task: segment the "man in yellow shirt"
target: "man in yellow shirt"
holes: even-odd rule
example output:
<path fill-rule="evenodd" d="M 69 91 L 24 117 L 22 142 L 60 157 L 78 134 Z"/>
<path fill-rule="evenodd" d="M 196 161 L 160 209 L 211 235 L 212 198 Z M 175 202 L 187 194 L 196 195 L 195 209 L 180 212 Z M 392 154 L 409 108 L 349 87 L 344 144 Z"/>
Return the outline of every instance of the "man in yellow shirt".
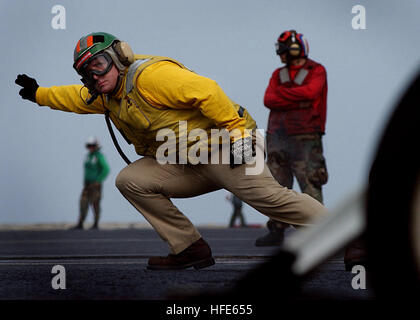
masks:
<path fill-rule="evenodd" d="M 84 114 L 101 114 L 108 113 L 112 121 L 129 143 L 133 144 L 137 153 L 143 157 L 124 168 L 116 177 L 116 186 L 127 200 L 144 216 L 170 248 L 170 254 L 165 257 L 150 257 L 147 268 L 154 270 L 184 269 L 190 267 L 198 269 L 215 264 L 210 247 L 187 217 L 171 202 L 170 198 L 183 198 L 196 196 L 223 188 L 229 191 L 271 219 L 299 226 L 308 226 L 326 213 L 325 207 L 309 196 L 280 186 L 272 176 L 263 159 L 262 145 L 254 143 L 256 124 L 247 110 L 230 100 L 215 81 L 192 72 L 176 60 L 166 57 L 134 55 L 128 44 L 107 33 L 99 32 L 90 34 L 78 40 L 74 53 L 74 68 L 82 78 L 83 85 L 39 87 L 36 80 L 25 75 L 18 75 L 15 82 L 23 87 L 19 93 L 23 98 L 54 109 Z M 215 135 L 215 130 L 228 132 L 228 143 L 223 139 L 223 135 Z M 263 164 L 258 172 L 252 170 L 257 163 Z M 228 144 L 228 156 L 223 152 Z"/>

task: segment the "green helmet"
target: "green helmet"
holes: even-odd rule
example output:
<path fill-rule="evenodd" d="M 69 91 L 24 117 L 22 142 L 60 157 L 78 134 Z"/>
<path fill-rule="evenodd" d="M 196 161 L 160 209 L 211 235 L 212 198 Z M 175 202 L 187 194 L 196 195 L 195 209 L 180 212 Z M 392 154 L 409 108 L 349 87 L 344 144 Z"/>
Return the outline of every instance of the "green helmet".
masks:
<path fill-rule="evenodd" d="M 95 33 L 91 33 L 84 37 L 83 37 L 78 41 L 74 51 L 74 62 L 73 66 L 79 74 L 80 69 L 90 58 L 112 46 L 114 42 L 118 42 L 120 40 L 112 35 L 108 33 L 102 32 L 97 32 Z"/>
<path fill-rule="evenodd" d="M 94 74 L 100 76 L 109 72 L 114 64 L 119 71 L 118 83 L 120 83 L 126 69 L 135 59 L 134 54 L 127 43 L 120 40 L 111 34 L 103 32 L 98 32 L 94 33 L 91 33 L 86 36 L 81 38 L 77 43 L 74 52 L 74 62 L 73 66 L 77 73 L 82 76 L 81 80 L 88 89 L 92 96 L 87 102 L 89 105 L 100 93 L 96 92 Z M 99 63 L 100 67 L 93 68 L 89 68 L 89 63 L 94 60 Z"/>

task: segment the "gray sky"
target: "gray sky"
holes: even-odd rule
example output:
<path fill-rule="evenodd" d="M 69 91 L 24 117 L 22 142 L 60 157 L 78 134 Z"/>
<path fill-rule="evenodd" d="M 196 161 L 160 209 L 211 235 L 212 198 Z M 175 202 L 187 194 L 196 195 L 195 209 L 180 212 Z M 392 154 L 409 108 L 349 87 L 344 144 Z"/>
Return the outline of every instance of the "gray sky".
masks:
<path fill-rule="evenodd" d="M 173 57 L 198 73 L 216 80 L 231 98 L 248 109 L 260 128 L 266 129 L 269 110 L 263 106 L 263 96 L 271 74 L 281 64 L 274 50 L 274 44 L 281 31 L 293 28 L 304 34 L 309 42 L 311 58 L 323 64 L 327 70 L 329 89 L 326 135 L 323 140 L 330 179 L 324 190 L 325 205 L 331 208 L 365 182 L 380 133 L 388 116 L 403 90 L 418 70 L 420 46 L 418 39 L 420 1 L 314 1 L 246 0 L 108 1 L 55 0 L 47 1 L 0 0 L 0 29 L 2 42 L 0 90 L 3 101 L 0 122 L 0 185 L 1 223 L 73 222 L 78 218 L 78 201 L 82 186 L 83 173 L 84 143 L 87 136 L 96 135 L 103 145 L 102 149 L 111 166 L 111 173 L 104 185 L 102 222 L 144 222 L 143 217 L 127 203 L 114 186 L 115 177 L 125 164 L 114 148 L 102 115 L 79 115 L 56 111 L 22 100 L 18 94 L 19 89 L 14 83 L 17 74 L 24 73 L 36 78 L 40 86 L 47 86 L 80 83 L 78 76 L 72 68 L 73 50 L 78 38 L 91 32 L 102 31 L 111 33 L 128 42 L 136 53 L 161 55 Z M 232 208 L 225 199 L 226 191 L 218 191 L 197 198 L 173 201 L 194 223 L 227 225 Z M 366 7 L 366 30 L 354 30 L 351 23 L 353 18 L 352 7 L 358 3 Z M 55 15 L 51 11 L 54 5 L 62 5 L 66 10 L 66 29 L 53 30 L 51 21 Z M 268 218 L 246 205 L 246 217 L 249 223 L 264 223 Z M 138 158 L 132 149 L 120 139 L 123 148 L 131 160 Z"/>

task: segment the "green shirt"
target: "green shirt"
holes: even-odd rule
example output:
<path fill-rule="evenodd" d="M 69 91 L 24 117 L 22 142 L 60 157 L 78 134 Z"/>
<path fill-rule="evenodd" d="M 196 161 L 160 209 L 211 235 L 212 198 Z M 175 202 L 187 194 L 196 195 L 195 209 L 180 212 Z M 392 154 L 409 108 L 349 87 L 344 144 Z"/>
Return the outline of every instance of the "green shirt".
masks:
<path fill-rule="evenodd" d="M 97 182 L 102 183 L 105 179 L 110 171 L 109 166 L 104 157 L 103 154 L 96 150 L 88 153 L 85 159 L 84 166 L 84 178 L 85 182 Z"/>

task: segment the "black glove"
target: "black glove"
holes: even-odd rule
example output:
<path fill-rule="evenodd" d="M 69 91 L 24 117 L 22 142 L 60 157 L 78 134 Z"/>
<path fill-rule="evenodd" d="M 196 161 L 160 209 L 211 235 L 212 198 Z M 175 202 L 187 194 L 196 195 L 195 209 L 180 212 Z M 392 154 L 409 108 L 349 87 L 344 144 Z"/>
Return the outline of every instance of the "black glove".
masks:
<path fill-rule="evenodd" d="M 231 144 L 230 157 L 230 164 L 231 168 L 235 168 L 234 167 L 251 161 L 254 155 L 255 155 L 254 152 L 252 144 L 252 137 L 250 136 L 245 138 L 239 139 L 233 143 Z"/>
<path fill-rule="evenodd" d="M 25 74 L 19 74 L 16 79 L 15 83 L 23 87 L 19 92 L 19 94 L 23 99 L 27 99 L 33 102 L 36 102 L 36 92 L 39 86 L 36 81 L 35 79 L 29 77 Z"/>

